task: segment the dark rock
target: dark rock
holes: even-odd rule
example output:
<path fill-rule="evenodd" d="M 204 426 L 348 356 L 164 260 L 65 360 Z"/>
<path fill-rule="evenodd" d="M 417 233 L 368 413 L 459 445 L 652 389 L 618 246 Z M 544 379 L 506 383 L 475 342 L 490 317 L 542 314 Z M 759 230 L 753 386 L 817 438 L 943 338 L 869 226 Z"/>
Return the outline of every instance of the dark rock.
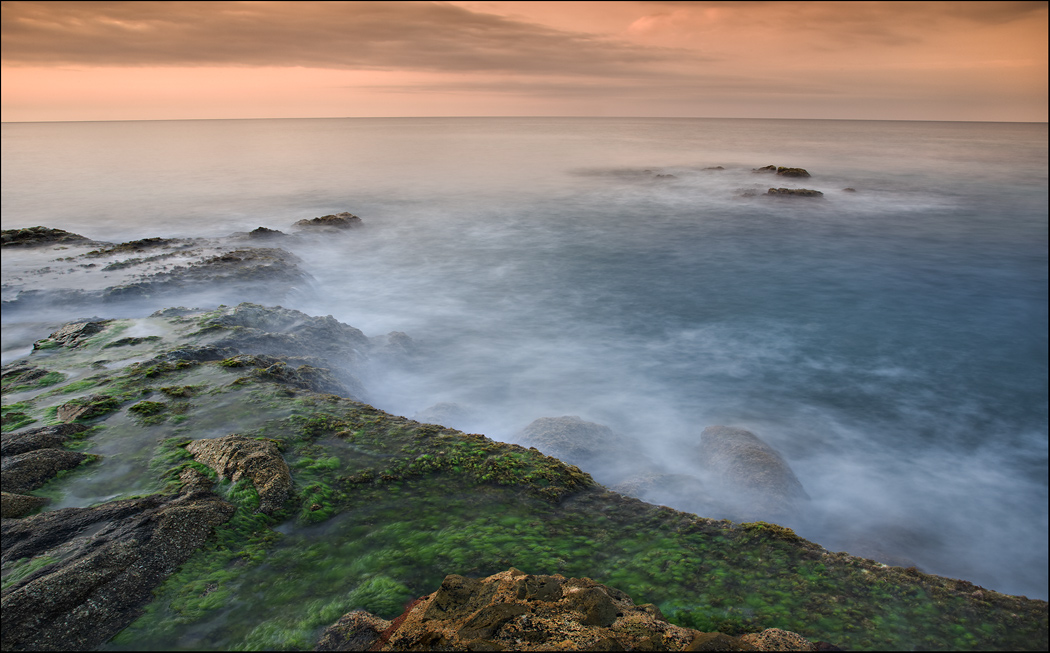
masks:
<path fill-rule="evenodd" d="M 0 379 L 2 379 L 3 388 L 2 393 L 10 392 L 9 388 L 14 388 L 26 385 L 38 380 L 50 373 L 46 369 L 35 366 L 24 360 L 22 360 L 6 365 L 4 365 L 0 374 Z"/>
<path fill-rule="evenodd" d="M 857 192 L 855 188 L 849 187 L 847 187 L 842 189 L 843 192 L 849 192 L 853 193 Z"/>
<path fill-rule="evenodd" d="M 115 254 L 140 252 L 151 249 L 160 248 L 170 248 L 174 245 L 179 244 L 184 244 L 189 245 L 190 243 L 184 240 L 160 238 L 161 237 L 152 237 L 143 239 L 122 243 L 109 247 L 101 248 L 87 253 L 86 256 L 91 257 L 100 257 Z"/>
<path fill-rule="evenodd" d="M 765 195 L 780 197 L 795 197 L 818 198 L 823 197 L 823 193 L 820 191 L 809 189 L 770 188 Z"/>
<path fill-rule="evenodd" d="M 705 167 L 704 170 L 710 170 L 715 171 L 722 170 L 726 169 L 722 166 L 713 166 L 709 167 Z"/>
<path fill-rule="evenodd" d="M 40 246 L 78 243 L 82 244 L 91 242 L 86 237 L 59 229 L 54 229 L 41 226 L 27 228 L 4 230 L 0 234 L 0 247 L 36 247 Z"/>
<path fill-rule="evenodd" d="M 362 221 L 359 217 L 348 212 L 342 212 L 342 213 L 300 220 L 293 224 L 294 227 L 305 228 L 315 230 L 321 229 L 322 230 L 332 231 L 348 229 L 362 225 Z"/>
<path fill-rule="evenodd" d="M 258 228 L 247 233 L 247 237 L 251 239 L 266 240 L 287 237 L 287 234 L 275 229 L 271 229 L 260 226 Z"/>
<path fill-rule="evenodd" d="M 57 448 L 47 448 L 29 451 L 20 454 L 3 456 L 0 466 L 2 472 L 0 484 L 2 490 L 10 493 L 21 494 L 37 489 L 53 478 L 61 471 L 75 468 L 85 461 L 94 459 L 94 456 Z"/>
<path fill-rule="evenodd" d="M 5 456 L 16 455 L 39 449 L 52 449 L 61 448 L 70 436 L 87 430 L 87 426 L 80 424 L 62 424 L 34 428 L 28 430 L 5 433 L 0 436 L 0 455 Z"/>
<path fill-rule="evenodd" d="M 194 553 L 218 525 L 230 519 L 234 508 L 203 487 L 209 483 L 186 483 L 184 493 L 176 497 L 158 495 L 104 504 L 93 508 L 68 508 L 1 522 L 3 563 L 39 556 L 50 556 L 58 559 L 11 584 L 2 590 L 2 624 L 0 646 L 4 650 L 87 650 L 100 646 L 142 614 L 143 607 L 154 599 L 153 590 Z"/>
<path fill-rule="evenodd" d="M 273 442 L 248 438 L 236 435 L 230 435 L 221 438 L 198 440 L 192 442 L 185 447 L 197 461 L 215 470 L 221 479 L 229 477 L 234 483 L 246 476 L 252 481 L 260 497 L 260 512 L 270 514 L 279 509 L 289 497 L 291 490 L 291 475 L 288 467 L 276 446 Z"/>
<path fill-rule="evenodd" d="M 47 498 L 6 492 L 0 492 L 0 518 L 6 519 L 13 518 L 18 518 L 28 514 L 41 507 L 48 504 L 51 501 Z"/>
<path fill-rule="evenodd" d="M 609 484 L 618 482 L 629 475 L 653 471 L 653 464 L 633 440 L 617 434 L 604 425 L 585 421 L 576 416 L 538 418 L 517 434 L 516 438 L 523 446 L 534 447 L 548 455 L 577 466 L 590 473 L 601 483 Z"/>
<path fill-rule="evenodd" d="M 102 332 L 112 320 L 98 320 L 100 321 L 76 322 L 67 324 L 51 334 L 45 339 L 39 340 L 34 343 L 33 350 L 41 350 L 60 346 L 75 348 L 83 344 L 92 337 Z"/>
<path fill-rule="evenodd" d="M 752 169 L 752 172 L 757 173 L 777 173 L 777 166 L 773 165 L 768 165 L 758 168 Z"/>
<path fill-rule="evenodd" d="M 382 619 L 363 610 L 357 610 L 343 616 L 334 624 L 325 629 L 314 650 L 319 651 L 367 651 L 378 641 L 382 633 L 390 627 L 392 622 Z"/>
<path fill-rule="evenodd" d="M 776 174 L 780 176 L 800 178 L 806 178 L 812 176 L 804 169 L 800 168 L 782 167 L 778 167 Z"/>
<path fill-rule="evenodd" d="M 697 454 L 699 464 L 712 475 L 718 486 L 714 490 L 721 493 L 721 499 L 734 507 L 739 518 L 745 520 L 778 518 L 795 513 L 800 503 L 810 499 L 790 467 L 776 451 L 752 433 L 743 429 L 723 426 L 710 426 L 703 431 Z"/>

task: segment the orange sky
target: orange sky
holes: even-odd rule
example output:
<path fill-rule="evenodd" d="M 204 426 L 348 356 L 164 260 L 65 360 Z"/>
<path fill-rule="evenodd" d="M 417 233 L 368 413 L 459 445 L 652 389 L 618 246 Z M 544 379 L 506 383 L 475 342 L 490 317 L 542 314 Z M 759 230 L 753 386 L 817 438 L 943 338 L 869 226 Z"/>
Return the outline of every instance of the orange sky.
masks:
<path fill-rule="evenodd" d="M 730 117 L 1022 121 L 1047 121 L 1047 2 L 291 2 L 4 2 L 2 6 L 2 115 L 3 121 L 377 116 L 534 115 Z"/>

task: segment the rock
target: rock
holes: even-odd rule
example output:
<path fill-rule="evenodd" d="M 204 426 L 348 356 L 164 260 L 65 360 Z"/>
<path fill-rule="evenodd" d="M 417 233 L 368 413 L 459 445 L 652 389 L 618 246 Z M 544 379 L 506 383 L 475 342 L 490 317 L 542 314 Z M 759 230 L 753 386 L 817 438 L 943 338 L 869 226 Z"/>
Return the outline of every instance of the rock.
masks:
<path fill-rule="evenodd" d="M 206 541 L 214 527 L 229 520 L 234 508 L 197 483 L 189 483 L 186 492 L 174 497 L 154 495 L 139 499 L 112 502 L 91 508 L 67 508 L 2 522 L 2 559 L 5 564 L 24 558 L 56 559 L 3 588 L 0 646 L 3 650 L 88 650 L 100 646 L 141 615 L 143 607 L 154 599 L 153 591 Z"/>
<path fill-rule="evenodd" d="M 654 465 L 635 442 L 614 432 L 606 426 L 582 420 L 579 416 L 541 417 L 534 421 L 516 435 L 516 440 L 524 446 L 537 448 L 544 453 L 576 466 L 589 473 L 601 483 L 610 484 L 618 482 L 633 474 L 653 471 Z"/>
<path fill-rule="evenodd" d="M 823 197 L 823 193 L 820 191 L 809 189 L 770 188 L 765 195 L 780 197 L 799 197 L 816 198 Z"/>
<path fill-rule="evenodd" d="M 717 485 L 715 490 L 723 501 L 734 507 L 737 517 L 747 521 L 758 519 L 775 519 L 795 513 L 800 503 L 810 498 L 789 466 L 777 452 L 751 432 L 738 428 L 723 426 L 709 426 L 702 433 L 697 455 L 700 466 L 711 474 Z"/>
<path fill-rule="evenodd" d="M 180 245 L 191 246 L 190 241 L 175 239 L 169 239 L 157 237 L 153 237 L 122 243 L 112 246 L 102 248 L 88 252 L 85 256 L 95 258 L 114 254 L 129 253 L 135 253 L 158 248 L 170 248 L 176 245 Z"/>
<path fill-rule="evenodd" d="M 777 175 L 787 177 L 806 178 L 812 176 L 804 169 L 800 168 L 782 167 L 778 167 L 776 173 Z"/>
<path fill-rule="evenodd" d="M 18 494 L 22 494 L 37 489 L 53 478 L 61 471 L 75 468 L 85 461 L 94 460 L 95 456 L 57 448 L 48 448 L 29 451 L 20 454 L 4 456 L 0 463 L 2 491 Z"/>
<path fill-rule="evenodd" d="M 340 650 L 321 648 L 329 633 L 340 628 L 359 634 L 361 649 L 386 651 L 419 650 L 757 650 L 755 646 L 739 638 L 716 633 L 706 633 L 669 624 L 653 605 L 636 606 L 627 594 L 587 578 L 566 578 L 560 575 L 536 576 L 513 568 L 482 579 L 472 579 L 453 574 L 446 576 L 438 590 L 411 603 L 404 613 L 391 622 L 384 622 L 366 613 L 350 613 L 326 631 L 316 650 Z M 382 632 L 378 629 L 385 623 L 390 623 Z"/>
<path fill-rule="evenodd" d="M 0 231 L 0 247 L 35 247 L 53 245 L 78 243 L 82 244 L 91 242 L 86 237 L 59 229 L 54 229 L 40 226 L 26 228 L 5 230 Z"/>
<path fill-rule="evenodd" d="M 119 409 L 121 404 L 119 400 L 107 395 L 96 394 L 84 397 L 79 397 L 59 406 L 56 414 L 59 419 L 65 422 L 71 422 L 75 420 L 86 420 L 104 415 Z"/>
<path fill-rule="evenodd" d="M 287 465 L 273 442 L 248 438 L 236 435 L 229 435 L 221 438 L 197 440 L 187 445 L 186 450 L 193 454 L 195 460 L 215 470 L 221 479 L 228 477 L 235 483 L 245 476 L 251 479 L 259 495 L 260 501 L 259 511 L 270 515 L 282 506 L 291 493 L 291 475 Z"/>
<path fill-rule="evenodd" d="M 251 239 L 268 240 L 276 238 L 284 238 L 289 236 L 279 230 L 269 229 L 261 226 L 247 233 L 247 237 Z"/>
<path fill-rule="evenodd" d="M 0 518 L 6 519 L 22 517 L 51 502 L 48 498 L 6 492 L 0 492 Z"/>
<path fill-rule="evenodd" d="M 87 426 L 80 424 L 61 424 L 35 428 L 23 431 L 4 433 L 0 438 L 0 455 L 5 456 L 16 455 L 39 449 L 59 449 L 73 435 L 87 430 Z"/>
<path fill-rule="evenodd" d="M 314 650 L 319 651 L 367 651 L 378 641 L 383 632 L 391 626 L 392 622 L 382 619 L 363 610 L 356 610 L 345 615 L 334 624 L 324 630 Z"/>
<path fill-rule="evenodd" d="M 294 223 L 293 227 L 304 228 L 314 230 L 336 231 L 348 229 L 362 225 L 362 221 L 359 217 L 348 212 L 342 212 L 342 213 L 300 220 Z"/>
<path fill-rule="evenodd" d="M 739 639 L 753 646 L 758 650 L 769 651 L 817 651 L 815 644 L 795 633 L 777 628 L 770 628 L 757 633 L 743 634 Z"/>
<path fill-rule="evenodd" d="M 713 166 L 709 167 L 705 167 L 704 170 L 708 170 L 715 171 L 723 170 L 726 169 L 722 166 Z"/>
<path fill-rule="evenodd" d="M 849 192 L 853 193 L 857 192 L 855 188 L 849 187 L 847 187 L 842 189 L 843 192 Z"/>
<path fill-rule="evenodd" d="M 760 168 L 751 169 L 753 173 L 776 173 L 778 167 L 774 165 L 768 165 Z"/>
<path fill-rule="evenodd" d="M 48 374 L 49 370 L 32 365 L 28 361 L 22 360 L 3 366 L 0 376 L 2 380 L 2 392 L 5 393 L 12 391 L 12 389 L 27 385 L 39 380 Z"/>
<path fill-rule="evenodd" d="M 49 335 L 48 338 L 36 341 L 33 347 L 34 351 L 47 349 L 61 346 L 75 348 L 82 345 L 89 339 L 105 330 L 107 326 L 113 320 L 100 320 L 96 321 L 75 322 L 67 324 Z"/>

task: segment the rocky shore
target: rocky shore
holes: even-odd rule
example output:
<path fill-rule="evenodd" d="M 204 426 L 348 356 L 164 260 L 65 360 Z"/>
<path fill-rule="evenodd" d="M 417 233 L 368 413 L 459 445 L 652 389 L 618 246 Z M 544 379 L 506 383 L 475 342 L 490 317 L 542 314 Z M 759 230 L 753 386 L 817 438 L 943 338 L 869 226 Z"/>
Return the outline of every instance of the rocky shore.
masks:
<path fill-rule="evenodd" d="M 149 316 L 85 318 L 41 332 L 28 355 L 3 367 L 2 649 L 154 648 L 328 650 L 623 650 L 1046 649 L 1048 603 L 989 591 L 966 582 L 826 550 L 767 517 L 805 509 L 810 496 L 783 458 L 754 432 L 716 425 L 695 434 L 694 456 L 705 477 L 668 473 L 613 429 L 572 416 L 540 417 L 519 432 L 517 446 L 449 427 L 470 421 L 469 409 L 440 404 L 410 420 L 368 405 L 368 377 L 374 364 L 409 360 L 415 344 L 403 333 L 372 336 L 329 317 L 253 303 L 174 309 L 166 301 L 220 285 L 229 293 L 309 284 L 290 253 L 271 247 L 287 234 L 235 235 L 225 242 L 154 239 L 112 245 L 37 228 L 4 234 L 4 248 L 82 247 L 64 262 L 74 267 L 102 259 L 140 271 L 106 287 L 65 292 L 79 306 L 160 303 Z M 4 314 L 55 300 L 55 293 L 5 278 Z M 361 222 L 341 213 L 298 226 L 347 233 Z M 172 270 L 149 267 L 171 259 L 196 251 L 197 261 Z M 668 496 L 688 497 L 693 514 L 657 505 Z M 736 515 L 733 522 L 702 517 L 713 506 Z"/>

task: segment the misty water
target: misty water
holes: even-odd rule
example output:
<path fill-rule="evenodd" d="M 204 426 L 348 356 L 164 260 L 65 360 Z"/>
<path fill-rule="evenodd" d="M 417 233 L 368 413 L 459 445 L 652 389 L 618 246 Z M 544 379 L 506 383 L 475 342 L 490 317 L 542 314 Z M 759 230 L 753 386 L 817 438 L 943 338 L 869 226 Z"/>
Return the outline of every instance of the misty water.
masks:
<path fill-rule="evenodd" d="M 273 303 L 341 320 L 371 335 L 407 332 L 424 353 L 413 369 L 377 369 L 366 384 L 374 406 L 409 417 L 438 402 L 457 402 L 474 416 L 455 426 L 507 441 L 538 416 L 576 415 L 637 439 L 670 470 L 695 473 L 694 448 L 705 425 L 725 424 L 749 429 L 782 452 L 812 498 L 812 511 L 789 527 L 832 550 L 850 550 L 868 540 L 928 571 L 1035 598 L 1047 598 L 1047 124 L 671 119 L 454 119 L 440 118 L 3 124 L 2 228 L 44 225 L 114 242 L 154 236 L 222 236 L 263 226 L 287 231 L 299 219 L 350 210 L 365 222 L 345 237 L 289 245 L 317 284 Z M 5 361 L 25 345 L 27 317 L 4 316 Z M 762 198 L 771 185 L 823 190 L 820 200 Z M 769 164 L 807 168 L 812 179 L 783 179 L 750 171 Z M 56 321 L 62 309 L 33 319 Z"/>

